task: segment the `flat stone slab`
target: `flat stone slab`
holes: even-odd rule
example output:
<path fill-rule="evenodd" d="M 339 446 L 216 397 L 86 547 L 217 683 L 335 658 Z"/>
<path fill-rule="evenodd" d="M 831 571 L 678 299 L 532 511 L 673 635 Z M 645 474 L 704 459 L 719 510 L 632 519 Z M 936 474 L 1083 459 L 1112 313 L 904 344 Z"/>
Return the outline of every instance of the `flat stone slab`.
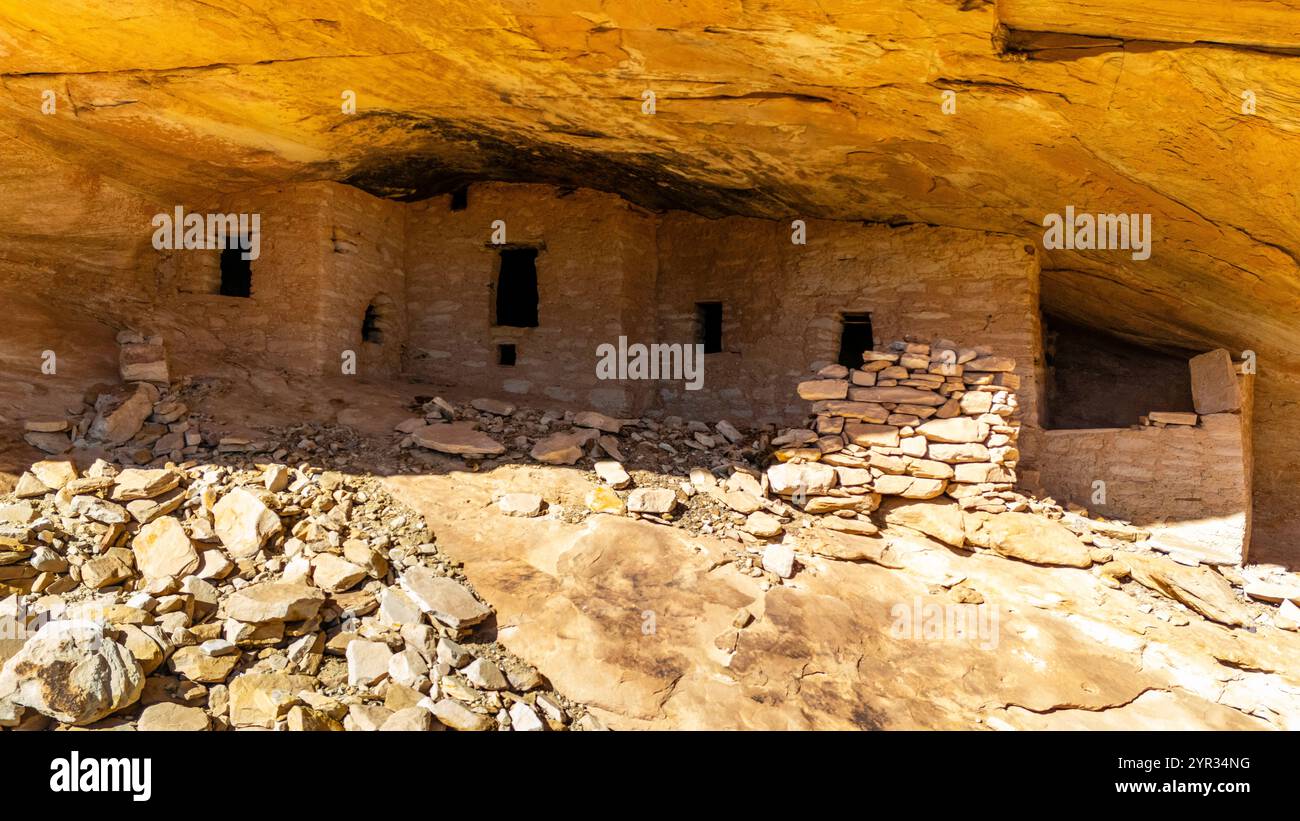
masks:
<path fill-rule="evenodd" d="M 455 629 L 476 625 L 492 614 L 492 610 L 480 601 L 461 584 L 452 579 L 436 575 L 433 571 L 422 567 L 414 567 L 404 572 L 400 578 L 401 586 L 423 611 L 444 624 Z"/>
<path fill-rule="evenodd" d="M 471 422 L 454 422 L 429 425 L 411 433 L 413 440 L 420 446 L 440 452 L 455 455 L 498 455 L 505 452 L 505 446 L 474 428 Z"/>

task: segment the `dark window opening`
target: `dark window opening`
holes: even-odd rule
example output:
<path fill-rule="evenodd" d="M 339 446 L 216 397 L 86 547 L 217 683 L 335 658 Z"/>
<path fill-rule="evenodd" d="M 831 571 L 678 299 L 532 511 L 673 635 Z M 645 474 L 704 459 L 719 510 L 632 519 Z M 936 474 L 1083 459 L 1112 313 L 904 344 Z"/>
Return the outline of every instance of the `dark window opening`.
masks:
<path fill-rule="evenodd" d="M 222 250 L 220 257 L 220 295 L 234 297 L 251 297 L 251 261 L 242 258 L 243 251 L 237 247 Z"/>
<path fill-rule="evenodd" d="M 515 327 L 536 327 L 538 323 L 539 296 L 537 279 L 536 260 L 538 252 L 537 248 L 511 248 L 500 251 L 500 267 L 496 291 L 496 325 Z"/>
<path fill-rule="evenodd" d="M 840 345 L 837 362 L 841 365 L 851 368 L 860 368 L 863 364 L 863 352 L 874 349 L 874 341 L 870 313 L 843 313 L 842 317 Z"/>
<path fill-rule="evenodd" d="M 697 314 L 697 343 L 702 344 L 704 353 L 717 353 L 722 351 L 722 322 L 723 306 L 721 302 L 702 302 L 696 304 Z"/>
<path fill-rule="evenodd" d="M 450 210 L 455 211 L 464 211 L 468 206 L 468 201 L 469 187 L 466 185 L 455 190 L 451 193 L 450 204 Z"/>
<path fill-rule="evenodd" d="M 497 346 L 498 364 L 504 366 L 514 366 L 516 363 L 517 352 L 515 344 L 500 344 Z"/>
<path fill-rule="evenodd" d="M 1044 317 L 1044 351 L 1046 370 L 1046 409 L 1043 416 L 1047 429 L 1086 429 L 1128 427 L 1140 423 L 1140 417 L 1154 411 L 1194 411 L 1189 361 L 1193 353 L 1174 349 L 1160 350 L 1057 318 Z"/>
<path fill-rule="evenodd" d="M 380 324 L 380 319 L 379 312 L 375 305 L 372 303 L 366 307 L 362 327 L 362 338 L 364 342 L 379 344 L 383 344 L 383 330 Z"/>

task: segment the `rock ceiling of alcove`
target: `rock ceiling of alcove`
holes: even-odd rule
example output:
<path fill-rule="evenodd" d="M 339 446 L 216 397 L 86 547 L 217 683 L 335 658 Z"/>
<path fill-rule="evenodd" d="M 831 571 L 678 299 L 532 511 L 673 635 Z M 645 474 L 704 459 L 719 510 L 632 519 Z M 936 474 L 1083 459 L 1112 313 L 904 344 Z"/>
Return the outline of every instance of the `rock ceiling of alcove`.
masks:
<path fill-rule="evenodd" d="M 0 242 L 14 247 L 38 232 L 15 230 L 58 205 L 27 200 L 59 161 L 148 194 L 176 199 L 284 180 L 339 179 L 389 197 L 416 198 L 478 178 L 548 181 L 613 190 L 649 207 L 681 207 L 704 213 L 933 223 L 1040 237 L 1042 216 L 1071 204 L 1090 212 L 1151 212 L 1157 241 L 1151 261 L 1135 262 L 1118 253 L 1047 252 L 1043 294 L 1048 309 L 1097 326 L 1168 344 L 1224 344 L 1293 354 L 1299 349 L 1300 215 L 1295 175 L 1300 122 L 1300 1 L 1239 0 L 1228 15 L 1191 0 L 1120 3 L 1115 0 L 881 0 L 677 0 L 531 0 L 312 2 L 134 0 L 74 3 L 26 0 L 0 8 Z M 39 112 L 42 90 L 55 90 L 62 108 L 52 117 Z M 358 114 L 340 112 L 343 90 L 356 92 Z M 1245 89 L 1257 95 L 1257 113 L 1240 112 Z M 645 90 L 656 94 L 655 116 L 640 113 Z M 956 91 L 956 114 L 940 109 L 944 90 Z"/>

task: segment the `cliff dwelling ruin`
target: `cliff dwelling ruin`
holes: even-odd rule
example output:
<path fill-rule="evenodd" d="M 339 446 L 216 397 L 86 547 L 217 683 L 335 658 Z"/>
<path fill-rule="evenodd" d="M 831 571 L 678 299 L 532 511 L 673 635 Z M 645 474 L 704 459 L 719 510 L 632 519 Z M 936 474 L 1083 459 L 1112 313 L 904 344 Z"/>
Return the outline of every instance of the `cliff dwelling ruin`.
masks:
<path fill-rule="evenodd" d="M 1113 0 L 766 4 L 605 2 L 289 3 L 128 3 L 135 13 L 33 0 L 0 12 L 0 541 L 0 727 L 320 730 L 1300 728 L 1300 465 L 1294 457 L 1300 392 L 1300 221 L 1284 158 L 1295 155 L 1296 8 L 1253 2 L 1249 23 L 1215 10 L 1123 7 Z M 113 684 L 79 689 L 53 672 L 89 659 L 114 671 Z"/>

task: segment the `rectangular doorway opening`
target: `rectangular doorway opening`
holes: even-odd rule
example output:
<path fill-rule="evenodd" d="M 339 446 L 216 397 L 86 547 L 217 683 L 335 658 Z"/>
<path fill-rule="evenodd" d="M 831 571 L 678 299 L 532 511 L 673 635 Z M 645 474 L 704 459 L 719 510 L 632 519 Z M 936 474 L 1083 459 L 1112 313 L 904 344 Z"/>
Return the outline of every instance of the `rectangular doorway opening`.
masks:
<path fill-rule="evenodd" d="M 495 298 L 495 325 L 513 327 L 538 327 L 539 296 L 536 263 L 538 252 L 537 248 L 508 248 L 500 251 L 499 270 Z"/>
<path fill-rule="evenodd" d="M 697 320 L 697 344 L 702 344 L 704 354 L 722 352 L 722 322 L 723 306 L 721 302 L 701 302 L 696 304 Z"/>
<path fill-rule="evenodd" d="M 870 312 L 846 313 L 841 314 L 841 332 L 837 363 L 850 368 L 860 368 L 863 364 L 863 352 L 874 349 L 874 340 Z"/>
<path fill-rule="evenodd" d="M 251 296 L 251 261 L 243 258 L 244 252 L 239 244 L 222 250 L 220 254 L 220 284 L 219 293 L 223 296 L 247 298 Z M 243 243 L 243 247 L 248 247 L 247 243 Z"/>

